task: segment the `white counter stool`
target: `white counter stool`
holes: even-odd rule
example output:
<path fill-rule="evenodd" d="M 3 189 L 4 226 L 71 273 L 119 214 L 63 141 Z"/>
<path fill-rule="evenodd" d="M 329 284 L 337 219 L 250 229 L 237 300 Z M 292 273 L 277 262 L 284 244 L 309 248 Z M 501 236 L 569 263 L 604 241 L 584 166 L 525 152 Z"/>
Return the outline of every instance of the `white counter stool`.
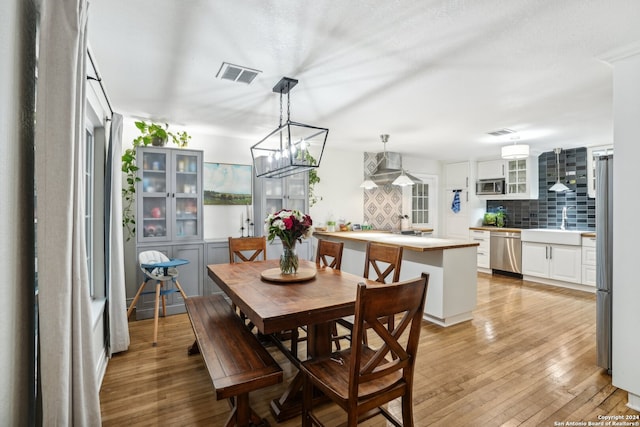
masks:
<path fill-rule="evenodd" d="M 170 259 L 164 254 L 158 251 L 150 250 L 139 253 L 139 265 L 144 275 L 144 279 L 139 288 L 127 312 L 127 317 L 129 317 L 137 303 L 139 297 L 143 294 L 155 293 L 154 329 L 153 342 L 153 346 L 157 346 L 158 321 L 160 296 L 162 299 L 162 311 L 163 317 L 166 316 L 166 301 L 165 296 L 170 293 L 179 292 L 186 301 L 187 297 L 177 279 L 179 271 L 176 266 L 188 264 L 189 260 L 179 259 Z M 156 283 L 155 290 L 143 292 L 144 288 L 151 281 Z M 162 289 L 167 281 L 172 281 L 175 285 L 175 287 Z"/>

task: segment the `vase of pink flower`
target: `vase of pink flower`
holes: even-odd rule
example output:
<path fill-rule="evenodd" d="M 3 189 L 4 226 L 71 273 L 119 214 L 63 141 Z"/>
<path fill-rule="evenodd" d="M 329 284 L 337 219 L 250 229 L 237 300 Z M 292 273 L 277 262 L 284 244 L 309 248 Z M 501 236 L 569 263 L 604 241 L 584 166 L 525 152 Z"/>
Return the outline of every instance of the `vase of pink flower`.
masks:
<path fill-rule="evenodd" d="M 278 236 L 283 244 L 283 253 L 280 259 L 280 265 L 281 273 L 287 275 L 296 273 L 299 265 L 298 257 L 296 251 L 296 243 L 311 236 L 313 232 L 312 221 L 310 216 L 297 210 L 283 209 L 273 214 L 270 214 L 265 220 L 265 232 L 270 243 Z"/>

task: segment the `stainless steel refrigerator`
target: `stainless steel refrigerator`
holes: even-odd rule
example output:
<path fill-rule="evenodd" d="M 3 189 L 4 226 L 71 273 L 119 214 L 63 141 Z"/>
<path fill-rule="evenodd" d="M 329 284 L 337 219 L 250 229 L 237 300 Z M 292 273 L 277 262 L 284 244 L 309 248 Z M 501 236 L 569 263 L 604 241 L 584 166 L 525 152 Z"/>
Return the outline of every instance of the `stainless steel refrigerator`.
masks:
<path fill-rule="evenodd" d="M 596 277 L 596 308 L 597 364 L 611 373 L 612 365 L 612 341 L 611 337 L 612 329 L 612 300 L 613 296 L 612 267 L 613 259 L 612 255 L 613 241 L 613 155 L 600 156 L 596 161 Z"/>

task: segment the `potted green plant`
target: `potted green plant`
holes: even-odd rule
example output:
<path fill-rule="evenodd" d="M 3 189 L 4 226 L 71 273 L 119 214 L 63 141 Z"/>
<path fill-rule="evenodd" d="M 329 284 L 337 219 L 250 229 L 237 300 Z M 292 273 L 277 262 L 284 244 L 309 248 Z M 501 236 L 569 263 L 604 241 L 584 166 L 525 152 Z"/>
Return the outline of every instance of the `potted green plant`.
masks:
<path fill-rule="evenodd" d="M 141 134 L 132 141 L 132 147 L 125 150 L 122 156 L 122 172 L 125 173 L 125 180 L 123 184 L 122 193 L 124 202 L 122 223 L 126 231 L 127 241 L 131 239 L 135 234 L 135 216 L 134 205 L 136 184 L 141 180 L 137 174 L 138 168 L 136 164 L 136 148 L 140 146 L 164 146 L 170 137 L 173 143 L 182 148 L 187 146 L 191 136 L 184 131 L 175 133 L 168 130 L 168 124 L 147 123 L 143 121 L 136 121 L 135 126 L 140 130 Z"/>

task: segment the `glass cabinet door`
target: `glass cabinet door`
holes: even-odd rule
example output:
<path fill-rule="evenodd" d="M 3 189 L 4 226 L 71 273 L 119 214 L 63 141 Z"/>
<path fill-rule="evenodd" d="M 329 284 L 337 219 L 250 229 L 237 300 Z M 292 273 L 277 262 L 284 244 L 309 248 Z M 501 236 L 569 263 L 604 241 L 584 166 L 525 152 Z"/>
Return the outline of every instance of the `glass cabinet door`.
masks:
<path fill-rule="evenodd" d="M 140 180 L 137 185 L 137 234 L 139 242 L 152 242 L 201 239 L 203 230 L 201 209 L 202 203 L 202 151 L 146 147 L 141 147 L 138 151 L 137 161 Z"/>
<path fill-rule="evenodd" d="M 308 213 L 306 210 L 306 206 L 308 197 L 307 190 L 307 173 L 297 173 L 299 174 L 292 175 L 286 178 L 286 199 L 285 206 L 287 209 L 298 210 L 304 213 Z"/>
<path fill-rule="evenodd" d="M 519 159 L 517 160 L 508 160 L 507 165 L 508 174 L 507 177 L 507 194 L 527 194 L 527 159 Z"/>
<path fill-rule="evenodd" d="M 153 240 L 165 240 L 169 234 L 170 223 L 167 219 L 167 215 L 169 211 L 168 200 L 168 159 L 166 153 L 161 151 L 146 151 L 141 153 L 142 157 L 139 167 L 141 171 L 141 192 L 137 195 L 142 199 L 139 205 L 137 230 L 144 239 Z"/>
<path fill-rule="evenodd" d="M 201 216 L 199 210 L 200 202 L 199 198 L 202 191 L 200 187 L 202 181 L 201 176 L 199 153 L 178 151 L 173 153 L 173 168 L 175 172 L 172 198 L 174 202 L 175 221 L 174 226 L 174 239 L 183 239 L 195 238 L 199 236 L 202 225 L 198 220 Z"/>
<path fill-rule="evenodd" d="M 284 183 L 283 179 L 278 179 L 264 178 L 263 188 L 264 192 L 266 214 L 272 214 L 283 209 L 284 187 Z"/>

